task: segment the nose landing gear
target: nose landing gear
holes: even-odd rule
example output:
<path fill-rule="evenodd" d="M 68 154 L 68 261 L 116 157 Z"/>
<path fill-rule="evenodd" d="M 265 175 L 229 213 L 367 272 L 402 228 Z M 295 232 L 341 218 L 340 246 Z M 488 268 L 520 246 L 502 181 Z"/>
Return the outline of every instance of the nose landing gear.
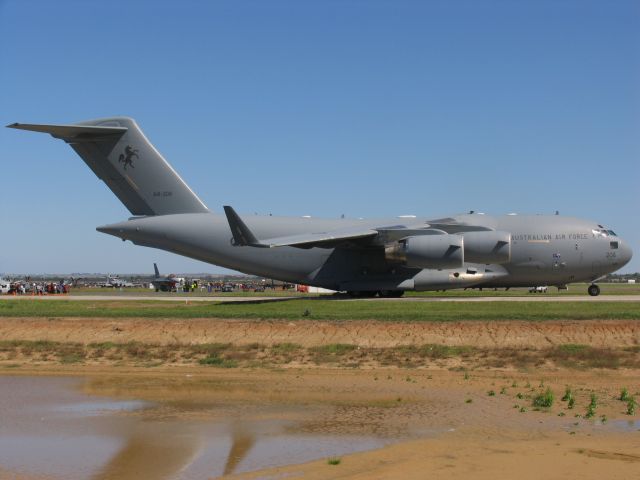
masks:
<path fill-rule="evenodd" d="M 600 293 L 600 288 L 599 286 L 595 284 L 591 284 L 588 288 L 588 294 L 591 296 L 598 296 Z"/>

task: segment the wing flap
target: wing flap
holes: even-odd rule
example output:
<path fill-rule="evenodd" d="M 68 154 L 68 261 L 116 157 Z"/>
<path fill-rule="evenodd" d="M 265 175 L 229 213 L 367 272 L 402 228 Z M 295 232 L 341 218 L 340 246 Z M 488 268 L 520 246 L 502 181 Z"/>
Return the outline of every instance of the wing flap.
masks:
<path fill-rule="evenodd" d="M 375 237 L 378 233 L 376 230 L 364 228 L 352 229 L 336 230 L 325 232 L 308 233 L 297 235 L 279 237 L 262 240 L 261 243 L 266 245 L 271 248 L 278 247 L 289 246 L 301 248 L 310 248 L 316 246 L 323 246 L 328 247 L 337 243 L 357 240 Z"/>

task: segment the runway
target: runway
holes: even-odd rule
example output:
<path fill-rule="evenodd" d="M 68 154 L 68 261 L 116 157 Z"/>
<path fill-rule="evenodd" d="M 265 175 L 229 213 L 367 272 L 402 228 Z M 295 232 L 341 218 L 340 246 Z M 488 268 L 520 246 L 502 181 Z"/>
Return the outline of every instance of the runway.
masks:
<path fill-rule="evenodd" d="M 36 296 L 24 295 L 20 296 L 4 295 L 0 298 L 2 300 L 20 300 L 43 301 L 149 301 L 159 301 L 189 303 L 194 302 L 233 303 L 246 302 L 264 302 L 290 300 L 302 297 L 271 296 L 185 296 L 173 296 L 167 293 L 167 296 L 157 295 L 140 295 L 117 294 L 113 295 L 52 295 Z"/>
<path fill-rule="evenodd" d="M 0 300 L 51 301 L 159 301 L 188 303 L 193 302 L 236 303 L 242 302 L 257 303 L 298 300 L 297 299 L 347 301 L 351 302 L 372 301 L 430 302 L 640 302 L 640 295 L 602 295 L 595 297 L 584 295 L 573 295 L 551 296 L 540 295 L 522 296 L 486 296 L 450 297 L 446 296 L 436 297 L 431 296 L 427 297 L 411 296 L 400 298 L 353 298 L 337 296 L 198 296 L 146 295 L 56 295 L 34 296 L 25 295 L 19 296 L 3 295 Z"/>
<path fill-rule="evenodd" d="M 423 302 L 603 302 L 640 302 L 640 295 L 602 295 L 595 297 L 584 295 L 550 296 L 534 295 L 531 296 L 497 296 L 475 297 L 417 297 L 387 298 L 367 299 L 365 300 L 386 301 Z M 346 300 L 361 301 L 366 299 L 348 299 Z"/>

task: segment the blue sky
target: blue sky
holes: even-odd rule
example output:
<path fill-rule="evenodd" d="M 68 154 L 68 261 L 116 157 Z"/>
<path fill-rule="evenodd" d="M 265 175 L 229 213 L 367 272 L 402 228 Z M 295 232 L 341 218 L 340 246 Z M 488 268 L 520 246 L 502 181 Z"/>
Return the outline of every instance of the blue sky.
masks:
<path fill-rule="evenodd" d="M 0 122 L 69 123 L 108 115 L 134 116 L 149 138 L 211 209 L 220 213 L 222 204 L 232 204 L 238 212 L 291 215 L 375 217 L 409 214 L 439 216 L 472 210 L 490 213 L 560 213 L 596 220 L 610 226 L 631 243 L 637 254 L 625 271 L 640 271 L 640 3 L 636 1 L 287 1 L 172 1 L 0 0 Z M 217 267 L 130 244 L 94 231 L 96 226 L 128 218 L 128 212 L 68 146 L 45 135 L 0 128 L 1 227 L 0 272 L 147 272 L 156 260 L 164 272 L 221 272 Z"/>

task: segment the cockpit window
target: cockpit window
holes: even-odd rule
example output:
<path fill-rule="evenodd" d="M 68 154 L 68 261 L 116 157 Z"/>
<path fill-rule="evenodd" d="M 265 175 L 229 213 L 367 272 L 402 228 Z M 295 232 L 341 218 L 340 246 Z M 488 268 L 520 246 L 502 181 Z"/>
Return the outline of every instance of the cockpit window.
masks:
<path fill-rule="evenodd" d="M 616 241 L 611 241 L 610 244 L 610 249 L 618 249 L 619 245 L 620 244 Z"/>
<path fill-rule="evenodd" d="M 596 229 L 592 229 L 592 232 L 594 236 L 607 237 L 611 236 L 612 237 L 617 237 L 617 234 L 612 230 L 606 229 L 606 228 L 599 225 L 597 226 L 601 228 Z"/>

